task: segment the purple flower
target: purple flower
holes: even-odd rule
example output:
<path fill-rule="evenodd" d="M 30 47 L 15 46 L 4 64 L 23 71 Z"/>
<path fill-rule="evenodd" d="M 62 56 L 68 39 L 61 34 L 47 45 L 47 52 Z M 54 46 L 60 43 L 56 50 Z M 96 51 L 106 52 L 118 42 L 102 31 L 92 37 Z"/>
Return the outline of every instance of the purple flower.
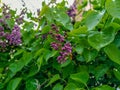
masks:
<path fill-rule="evenodd" d="M 5 41 L 0 41 L 0 47 L 2 48 L 6 48 L 7 44 Z"/>
<path fill-rule="evenodd" d="M 16 19 L 16 21 L 18 24 L 22 24 L 23 22 L 23 17 L 20 17 Z"/>
<path fill-rule="evenodd" d="M 61 51 L 63 52 L 60 52 L 60 55 L 64 57 L 68 56 L 69 53 L 65 52 Z"/>
<path fill-rule="evenodd" d="M 67 12 L 68 15 L 73 18 L 76 16 L 76 0 Z"/>
<path fill-rule="evenodd" d="M 62 46 L 62 50 L 67 51 L 65 52 L 71 53 L 72 52 L 72 48 L 70 43 L 66 43 L 64 46 L 63 48 Z"/>
<path fill-rule="evenodd" d="M 14 25 L 13 31 L 20 31 L 20 27 L 18 25 Z"/>
<path fill-rule="evenodd" d="M 55 30 L 56 32 L 60 32 L 59 31 L 55 24 L 52 24 L 51 26 L 53 30 Z"/>
<path fill-rule="evenodd" d="M 40 9 L 37 9 L 37 14 L 39 17 L 40 13 Z"/>
<path fill-rule="evenodd" d="M 0 37 L 6 36 L 5 35 L 4 31 L 1 31 L 0 33 Z"/>
<path fill-rule="evenodd" d="M 66 61 L 66 57 L 62 56 L 58 56 L 57 59 L 58 63 L 64 63 Z"/>
<path fill-rule="evenodd" d="M 4 29 L 1 25 L 0 27 L 0 31 L 4 31 Z"/>
<path fill-rule="evenodd" d="M 7 39 L 10 45 L 19 45 L 21 42 L 21 35 L 19 26 L 15 25 L 10 35 L 9 33 L 7 36 Z"/>
<path fill-rule="evenodd" d="M 47 38 L 47 34 L 43 34 L 42 37 L 43 41 L 44 40 Z"/>
<path fill-rule="evenodd" d="M 66 43 L 64 46 L 63 48 L 62 46 L 62 51 L 60 52 L 60 56 L 57 57 L 58 62 L 61 63 L 65 62 L 67 58 L 71 53 L 72 52 L 72 48 L 70 43 Z"/>
<path fill-rule="evenodd" d="M 5 21 L 2 19 L 0 19 L 0 23 L 3 23 Z"/>
<path fill-rule="evenodd" d="M 8 19 L 12 16 L 10 14 L 6 14 L 5 17 L 7 19 Z"/>
<path fill-rule="evenodd" d="M 51 45 L 52 48 L 56 50 L 58 50 L 60 45 L 58 43 L 52 42 Z"/>
<path fill-rule="evenodd" d="M 56 40 L 58 40 L 60 42 L 64 42 L 64 36 L 63 36 L 60 34 L 56 34 L 55 37 L 56 35 Z"/>

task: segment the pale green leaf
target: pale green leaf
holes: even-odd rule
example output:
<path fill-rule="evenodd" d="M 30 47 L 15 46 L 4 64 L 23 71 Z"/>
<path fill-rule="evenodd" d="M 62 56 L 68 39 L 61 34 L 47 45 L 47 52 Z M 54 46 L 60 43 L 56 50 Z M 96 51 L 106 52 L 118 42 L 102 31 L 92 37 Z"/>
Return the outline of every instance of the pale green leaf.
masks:
<path fill-rule="evenodd" d="M 94 31 L 89 34 L 88 39 L 89 44 L 94 48 L 99 51 L 100 49 L 106 46 L 111 43 L 114 39 L 115 35 L 115 30 L 114 32 L 113 28 L 108 28 L 104 30 L 99 32 L 98 31 Z"/>
<path fill-rule="evenodd" d="M 120 0 L 106 0 L 105 6 L 107 11 L 108 11 L 109 14 L 116 18 L 120 18 Z"/>

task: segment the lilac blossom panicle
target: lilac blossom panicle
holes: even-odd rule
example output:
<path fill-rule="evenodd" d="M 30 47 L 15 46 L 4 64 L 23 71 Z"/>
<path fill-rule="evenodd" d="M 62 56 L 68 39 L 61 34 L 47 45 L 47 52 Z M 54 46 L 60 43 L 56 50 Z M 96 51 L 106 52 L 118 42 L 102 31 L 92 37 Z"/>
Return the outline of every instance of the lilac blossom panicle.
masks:
<path fill-rule="evenodd" d="M 70 53 L 72 52 L 72 48 L 70 43 L 66 43 L 62 49 L 62 50 L 67 52 Z"/>
<path fill-rule="evenodd" d="M 3 4 L 3 14 L 5 19 L 10 19 L 11 18 L 10 9 L 7 5 Z"/>
<path fill-rule="evenodd" d="M 56 27 L 56 25 L 54 24 L 51 25 L 51 27 L 53 31 L 51 31 L 49 33 L 54 39 L 57 42 L 51 42 L 51 44 L 50 44 L 51 48 L 53 48 L 54 50 L 58 50 L 60 52 L 59 54 L 61 54 L 57 58 L 58 63 L 61 63 L 61 64 L 64 63 L 72 52 L 72 47 L 70 43 L 67 42 L 67 43 L 65 43 L 65 37 L 63 35 L 57 33 L 59 33 L 59 29 Z M 64 43 L 65 43 L 65 44 Z M 63 45 L 64 45 L 64 46 Z M 63 46 L 63 47 L 62 46 Z"/>
<path fill-rule="evenodd" d="M 60 34 L 56 34 L 55 37 L 56 35 L 56 40 L 61 41 L 59 42 L 64 42 L 64 36 L 63 36 Z"/>
<path fill-rule="evenodd" d="M 67 58 L 72 52 L 72 47 L 70 43 L 64 43 L 66 44 L 62 47 L 62 51 L 60 52 L 60 56 L 57 57 L 58 62 L 61 63 L 65 62 Z"/>
<path fill-rule="evenodd" d="M 16 20 L 17 24 L 20 24 L 18 25 L 23 24 L 24 18 L 25 15 L 27 10 L 26 9 L 25 7 L 21 12 L 17 19 Z"/>
<path fill-rule="evenodd" d="M 5 21 L 2 19 L 0 19 L 0 23 L 3 23 Z"/>
<path fill-rule="evenodd" d="M 24 17 L 23 16 L 18 18 L 17 17 L 16 21 L 18 24 L 22 24 L 23 23 L 23 19 Z"/>
<path fill-rule="evenodd" d="M 67 12 L 68 15 L 72 18 L 74 18 L 76 15 L 76 0 Z"/>
<path fill-rule="evenodd" d="M 7 39 L 10 45 L 17 45 L 21 44 L 21 38 L 20 27 L 17 25 L 15 25 L 11 33 L 12 34 L 7 35 Z"/>
<path fill-rule="evenodd" d="M 0 31 L 0 37 L 4 37 L 5 35 L 4 31 Z"/>
<path fill-rule="evenodd" d="M 0 39 L 0 52 L 3 51 L 1 52 L 5 52 L 7 45 L 8 44 L 4 41 L 1 41 Z"/>
<path fill-rule="evenodd" d="M 3 31 L 4 31 L 4 29 L 1 25 L 0 27 L 0 32 Z"/>
<path fill-rule="evenodd" d="M 59 32 L 59 31 L 55 24 L 53 24 L 51 25 L 52 29 L 56 31 L 56 33 Z"/>
<path fill-rule="evenodd" d="M 58 50 L 60 45 L 58 43 L 54 42 L 53 43 L 52 41 L 51 46 L 54 50 Z"/>
<path fill-rule="evenodd" d="M 5 48 L 6 48 L 7 43 L 4 41 L 0 41 L 0 47 Z"/>

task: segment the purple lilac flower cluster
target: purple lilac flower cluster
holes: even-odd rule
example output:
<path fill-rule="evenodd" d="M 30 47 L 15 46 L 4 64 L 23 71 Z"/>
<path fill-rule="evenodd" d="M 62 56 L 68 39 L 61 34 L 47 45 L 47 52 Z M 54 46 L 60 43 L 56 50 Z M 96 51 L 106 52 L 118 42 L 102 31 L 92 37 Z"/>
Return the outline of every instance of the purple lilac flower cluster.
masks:
<path fill-rule="evenodd" d="M 77 10 L 76 9 L 76 1 L 75 1 L 68 11 L 67 12 L 67 13 L 70 17 L 74 19 L 76 15 Z"/>
<path fill-rule="evenodd" d="M 17 45 L 21 44 L 22 40 L 21 42 L 21 38 L 20 27 L 18 25 L 14 25 L 14 27 L 11 32 L 6 32 L 2 26 L 0 26 L 0 51 L 4 51 L 3 52 L 7 50 L 7 46 L 19 46 Z"/>
<path fill-rule="evenodd" d="M 21 38 L 20 27 L 18 25 L 14 25 L 14 27 L 10 35 L 9 33 L 6 38 L 7 38 L 9 45 L 13 45 L 17 46 L 17 45 L 21 44 Z"/>
<path fill-rule="evenodd" d="M 65 62 L 70 54 L 72 53 L 72 47 L 70 43 L 65 43 L 63 47 L 62 48 L 61 53 L 60 51 L 60 56 L 57 57 L 58 62 L 61 63 Z"/>
<path fill-rule="evenodd" d="M 6 52 L 4 51 L 11 49 L 8 47 L 15 46 L 19 46 L 17 45 L 21 44 L 22 40 L 21 42 L 21 38 L 20 27 L 19 26 L 15 24 L 12 30 L 6 22 L 8 19 L 12 19 L 10 12 L 10 10 L 8 6 L 4 4 L 2 8 L 3 10 L 2 9 L 3 13 L 2 11 L 2 17 L 0 19 L 0 51 L 2 52 Z"/>
<path fill-rule="evenodd" d="M 17 24 L 20 24 L 18 25 L 23 24 L 24 18 L 25 12 L 26 14 L 27 9 L 23 9 L 20 14 L 16 20 Z"/>
<path fill-rule="evenodd" d="M 56 25 L 52 24 L 52 31 L 50 33 L 55 40 L 54 42 L 51 42 L 51 46 L 54 50 L 58 50 L 60 53 L 60 54 L 57 58 L 58 63 L 64 63 L 72 52 L 72 47 L 70 43 L 68 42 L 65 43 L 65 37 L 62 35 L 58 33 L 60 33 L 59 30 Z"/>
<path fill-rule="evenodd" d="M 2 11 L 4 12 L 2 12 L 5 19 L 7 19 L 11 18 L 10 9 L 11 8 L 6 5 L 4 3 L 2 8 L 3 10 Z"/>
<path fill-rule="evenodd" d="M 1 25 L 0 28 L 0 51 L 3 51 L 4 52 L 6 48 L 7 45 L 5 40 L 4 39 L 5 36 L 4 29 Z"/>

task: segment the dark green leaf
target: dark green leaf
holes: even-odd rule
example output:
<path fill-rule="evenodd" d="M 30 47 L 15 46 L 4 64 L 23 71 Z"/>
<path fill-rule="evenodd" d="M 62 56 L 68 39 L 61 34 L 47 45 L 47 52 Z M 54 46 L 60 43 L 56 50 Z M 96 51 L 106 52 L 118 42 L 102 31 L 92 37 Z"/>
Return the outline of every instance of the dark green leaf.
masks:
<path fill-rule="evenodd" d="M 24 54 L 24 57 L 23 57 L 19 60 L 13 63 L 9 66 L 9 69 L 14 73 L 18 72 L 19 71 L 32 60 L 32 54 L 27 52 L 24 52 L 23 56 Z"/>
<path fill-rule="evenodd" d="M 119 71 L 116 69 L 113 70 L 115 76 L 119 81 L 120 79 L 120 71 Z"/>
<path fill-rule="evenodd" d="M 26 89 L 24 90 L 37 90 L 37 82 L 35 81 L 38 81 L 34 79 L 30 79 L 26 81 Z"/>

